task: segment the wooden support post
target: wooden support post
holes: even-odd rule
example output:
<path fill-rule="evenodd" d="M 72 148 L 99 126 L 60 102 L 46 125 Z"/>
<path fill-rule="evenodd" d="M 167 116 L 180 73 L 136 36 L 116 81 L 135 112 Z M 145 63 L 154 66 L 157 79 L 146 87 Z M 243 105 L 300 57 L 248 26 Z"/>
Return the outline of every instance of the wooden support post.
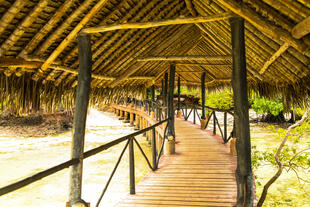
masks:
<path fill-rule="evenodd" d="M 79 60 L 79 64 L 78 83 L 76 94 L 76 103 L 74 117 L 73 133 L 71 153 L 71 159 L 79 158 L 80 160 L 79 164 L 73 165 L 70 169 L 70 178 L 69 201 L 69 206 L 82 201 L 81 197 L 82 189 L 82 180 L 83 162 L 84 142 L 86 121 L 88 104 L 89 100 L 90 86 L 92 65 L 92 59 L 90 37 L 89 35 L 79 35 L 78 38 Z"/>
<path fill-rule="evenodd" d="M 134 137 L 130 138 L 129 145 L 129 168 L 130 184 L 130 194 L 135 194 L 135 170 L 134 153 L 134 147 L 133 138 Z"/>
<path fill-rule="evenodd" d="M 177 82 L 178 86 L 178 95 L 177 110 L 177 117 L 180 118 L 182 116 L 181 107 L 180 94 L 181 96 L 180 92 L 181 94 L 180 89 L 181 85 L 180 87 L 181 83 L 180 85 L 181 80 L 180 82 L 180 76 L 178 76 L 178 84 Z"/>
<path fill-rule="evenodd" d="M 164 106 L 164 97 L 163 99 L 164 95 L 164 79 L 162 79 L 161 86 L 162 91 L 161 92 L 162 102 L 162 106 Z"/>
<path fill-rule="evenodd" d="M 129 113 L 130 112 L 124 111 L 124 118 L 123 123 L 129 123 L 130 122 L 128 117 Z"/>
<path fill-rule="evenodd" d="M 249 116 L 248 112 L 249 108 L 247 93 L 246 64 L 245 48 L 244 31 L 244 19 L 238 17 L 234 17 L 230 19 L 231 29 L 232 44 L 233 64 L 232 81 L 234 104 L 234 115 L 236 127 L 236 135 L 237 139 L 236 143 L 237 155 L 237 168 L 236 172 L 237 188 L 237 207 L 253 207 L 253 181 L 251 165 L 251 146 L 250 139 L 249 120 Z"/>
<path fill-rule="evenodd" d="M 202 114 L 200 122 L 201 122 L 201 129 L 205 129 L 206 123 L 207 122 L 206 117 L 205 102 L 205 84 L 206 72 L 203 72 L 201 76 L 201 90 L 202 106 Z"/>
<path fill-rule="evenodd" d="M 166 107 L 164 111 L 165 117 L 166 119 L 168 116 L 167 109 L 167 105 L 168 95 L 167 97 L 168 91 L 168 73 L 165 73 L 164 80 L 164 91 L 163 95 L 164 107 Z"/>
<path fill-rule="evenodd" d="M 151 97 L 152 103 L 151 104 L 153 113 L 155 110 L 154 106 L 155 98 L 155 85 L 152 85 L 151 88 Z"/>
<path fill-rule="evenodd" d="M 139 117 L 136 113 L 135 126 L 135 130 L 139 130 L 140 128 L 140 115 Z"/>
<path fill-rule="evenodd" d="M 123 120 L 124 118 L 124 116 L 125 112 L 121 110 L 120 111 L 120 115 L 119 120 Z"/>
<path fill-rule="evenodd" d="M 134 126 L 134 113 L 130 112 L 129 111 L 130 115 L 130 125 L 133 126 Z"/>
<path fill-rule="evenodd" d="M 174 121 L 174 116 L 173 97 L 175 77 L 175 64 L 171 64 L 170 67 L 170 74 L 169 85 L 168 104 L 168 116 L 169 120 L 168 125 L 167 142 L 165 145 L 165 154 L 174 154 L 175 152 L 175 140 Z"/>

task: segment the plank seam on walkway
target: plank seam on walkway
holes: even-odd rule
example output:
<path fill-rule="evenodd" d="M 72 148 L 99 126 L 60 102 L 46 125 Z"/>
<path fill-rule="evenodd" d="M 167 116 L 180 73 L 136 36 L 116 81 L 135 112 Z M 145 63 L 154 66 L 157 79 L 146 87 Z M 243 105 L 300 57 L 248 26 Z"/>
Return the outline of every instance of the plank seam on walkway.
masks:
<path fill-rule="evenodd" d="M 217 135 L 213 136 L 211 131 L 201 130 L 199 125 L 195 125 L 182 119 L 175 119 L 176 143 L 176 155 L 163 156 L 160 161 L 159 169 L 154 172 L 150 171 L 136 187 L 136 195 L 128 195 L 119 202 L 116 206 L 233 206 L 236 198 L 236 184 L 234 175 L 236 166 L 236 158 L 229 153 L 229 147 L 221 143 L 221 138 Z"/>

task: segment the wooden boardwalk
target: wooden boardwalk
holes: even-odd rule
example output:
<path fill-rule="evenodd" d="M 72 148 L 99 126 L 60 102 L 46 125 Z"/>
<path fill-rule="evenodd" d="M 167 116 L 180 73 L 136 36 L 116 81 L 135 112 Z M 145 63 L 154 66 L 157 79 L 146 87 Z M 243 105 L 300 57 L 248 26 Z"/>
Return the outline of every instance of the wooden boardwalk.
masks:
<path fill-rule="evenodd" d="M 236 198 L 236 187 L 234 174 L 234 170 L 236 165 L 235 157 L 231 156 L 229 152 L 229 147 L 221 143 L 220 136 L 213 136 L 211 132 L 200 129 L 198 125 L 195 125 L 182 119 L 176 119 L 175 123 L 176 131 L 176 155 L 162 156 L 159 168 L 156 172 L 151 172 L 136 186 L 136 195 L 129 195 L 116 205 L 119 206 L 210 206 L 233 206 Z"/>

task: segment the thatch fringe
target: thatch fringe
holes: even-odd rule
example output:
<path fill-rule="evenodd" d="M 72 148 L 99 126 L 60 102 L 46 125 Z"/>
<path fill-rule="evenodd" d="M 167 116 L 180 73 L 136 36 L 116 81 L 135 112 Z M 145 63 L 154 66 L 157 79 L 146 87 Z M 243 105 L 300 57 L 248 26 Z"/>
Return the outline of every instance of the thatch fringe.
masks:
<path fill-rule="evenodd" d="M 38 112 L 53 112 L 62 109 L 69 113 L 73 113 L 75 102 L 75 97 L 76 89 L 68 86 L 59 85 L 57 87 L 50 81 L 43 84 L 40 81 L 36 82 L 31 79 L 31 73 L 26 73 L 20 77 L 13 75 L 9 77 L 0 72 L 0 109 L 4 109 L 15 115 L 25 115 Z M 254 92 L 266 98 L 275 98 L 282 97 L 286 106 L 293 105 L 306 106 L 309 104 L 310 86 L 310 78 L 305 78 L 297 83 L 292 84 L 274 85 L 267 82 L 261 82 L 249 81 L 248 84 L 249 92 Z M 90 100 L 90 105 L 97 107 L 112 103 L 117 103 L 120 99 L 130 97 L 130 98 L 143 99 L 146 97 L 146 89 L 145 85 L 135 85 L 131 86 L 110 88 L 101 88 L 95 87 L 91 89 Z M 230 82 L 215 82 L 208 86 L 208 91 L 215 91 L 230 88 L 231 86 Z M 188 89 L 195 89 L 200 88 L 200 85 L 188 85 Z"/>
<path fill-rule="evenodd" d="M 46 112 L 52 113 L 56 110 L 64 110 L 71 114 L 73 111 L 75 104 L 75 99 L 76 89 L 68 86 L 59 85 L 57 87 L 50 81 L 44 84 L 40 81 L 33 81 L 31 78 L 31 73 L 26 73 L 20 77 L 13 75 L 9 77 L 5 76 L 2 71 L 0 74 L 0 109 L 15 115 L 20 116 L 31 114 L 31 113 Z M 145 96 L 145 88 L 143 84 L 139 86 L 135 86 L 110 88 L 92 88 L 90 96 L 90 105 L 98 107 L 112 103 L 117 103 L 122 98 L 130 97 L 132 98 L 143 99 Z"/>

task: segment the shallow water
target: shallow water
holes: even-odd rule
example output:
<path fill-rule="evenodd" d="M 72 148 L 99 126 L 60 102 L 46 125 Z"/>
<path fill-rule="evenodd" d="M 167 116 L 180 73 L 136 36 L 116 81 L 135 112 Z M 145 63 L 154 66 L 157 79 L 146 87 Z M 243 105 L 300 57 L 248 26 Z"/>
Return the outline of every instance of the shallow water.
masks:
<path fill-rule="evenodd" d="M 53 166 L 70 159 L 71 143 L 71 132 L 67 132 L 62 134 L 38 138 L 0 137 L 1 148 L 0 151 L 0 186 L 4 186 L 8 184 Z M 0 206 L 13 207 L 21 206 L 26 207 L 30 206 L 51 207 L 63 207 L 68 199 L 69 169 L 66 169 L 25 187 L 19 190 L 0 197 Z M 92 157 L 88 158 L 84 160 L 83 183 L 83 190 L 82 197 L 85 201 L 90 202 L 93 207 L 96 203 L 125 144 L 124 142 Z M 85 151 L 93 148 L 120 137 L 134 132 L 133 128 L 128 125 L 121 122 L 112 113 L 100 112 L 92 109 L 87 119 L 87 127 L 85 139 Z M 129 179 L 128 154 L 127 150 L 117 171 L 102 201 L 100 206 L 112 206 L 118 201 L 120 197 L 126 195 L 129 191 Z M 139 182 L 149 170 L 146 163 L 137 148 L 135 148 L 136 182 Z M 137 138 L 149 158 L 151 151 L 145 138 L 141 136 Z"/>
<path fill-rule="evenodd" d="M 0 186 L 16 181 L 22 177 L 26 177 L 64 161 L 70 159 L 71 139 L 71 132 L 67 132 L 62 134 L 51 136 L 38 138 L 0 137 L 1 148 L 0 149 Z M 0 206 L 13 207 L 17 207 L 21 206 L 28 207 L 36 206 L 45 207 L 64 207 L 67 200 L 69 176 L 68 170 L 64 170 L 39 181 L 15 192 L 0 197 Z M 83 193 L 82 198 L 94 206 L 114 166 L 125 143 L 123 143 L 106 151 L 89 158 L 84 161 L 83 187 Z M 133 128 L 128 125 L 121 122 L 112 114 L 92 110 L 88 117 L 85 150 L 93 148 L 102 144 L 133 132 Z M 310 207 L 310 198 L 302 190 L 295 175 L 284 171 L 280 178 L 270 189 L 265 206 L 269 207 L 274 206 L 287 206 Z M 122 161 L 101 203 L 101 206 L 113 206 L 121 197 L 129 193 L 128 165 L 128 152 L 126 152 Z M 266 127 L 261 125 L 251 123 L 251 138 L 252 144 L 257 145 L 258 149 L 263 151 L 268 150 L 278 145 L 279 141 L 275 137 L 275 133 L 271 131 Z M 138 183 L 149 170 L 146 163 L 137 148 L 135 148 L 136 168 L 136 180 Z M 258 177 L 257 181 L 263 184 L 274 174 L 275 170 L 271 165 L 265 165 L 256 170 L 255 173 Z M 143 148 L 149 157 L 151 153 L 147 142 L 143 136 L 137 137 L 141 142 Z M 228 134 L 232 127 L 232 118 L 228 115 Z M 217 113 L 218 119 L 222 123 L 222 113 Z M 263 186 L 257 186 L 258 196 L 261 192 Z M 212 119 L 209 127 L 212 131 Z M 189 120 L 193 121 L 192 115 Z M 196 120 L 198 123 L 198 116 Z"/>
<path fill-rule="evenodd" d="M 269 188 L 268 194 L 265 202 L 263 207 L 310 207 L 310 196 L 306 193 L 310 193 L 310 184 L 301 185 L 296 176 L 294 172 L 284 170 L 282 174 L 278 180 Z M 255 124 L 251 124 L 251 139 L 252 145 L 256 145 L 258 150 L 262 152 L 271 150 L 278 147 L 281 141 L 277 136 L 277 133 L 269 128 L 268 125 Z M 258 177 L 256 179 L 257 193 L 257 199 L 259 198 L 265 184 L 276 172 L 277 169 L 269 164 L 265 164 L 260 166 L 258 169 L 254 170 L 254 174 Z M 310 140 L 309 137 L 305 137 L 306 143 L 310 144 Z M 310 174 L 302 176 L 305 178 L 310 179 Z"/>

